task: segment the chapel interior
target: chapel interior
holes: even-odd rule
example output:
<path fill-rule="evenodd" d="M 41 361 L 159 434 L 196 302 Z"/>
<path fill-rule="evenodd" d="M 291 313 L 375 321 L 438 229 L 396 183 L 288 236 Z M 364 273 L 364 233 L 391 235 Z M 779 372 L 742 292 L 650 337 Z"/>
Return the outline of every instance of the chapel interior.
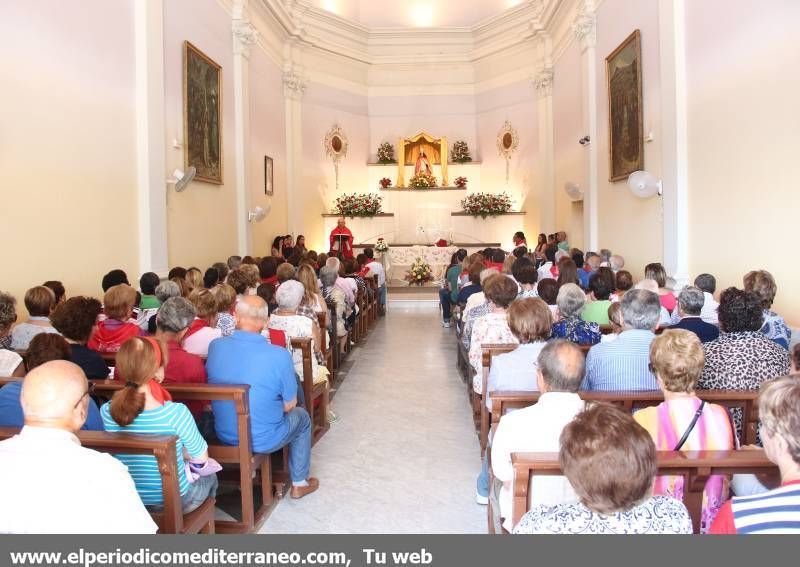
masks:
<path fill-rule="evenodd" d="M 306 249 L 328 254 L 341 216 L 352 233 L 355 253 L 383 244 L 387 306 L 369 305 L 331 382 L 323 410 L 329 419 L 312 449 L 312 473 L 321 480 L 317 493 L 296 500 L 278 492 L 273 506 L 248 529 L 260 533 L 487 533 L 487 509 L 475 502 L 475 480 L 481 468 L 481 412 L 468 399 L 455 330 L 442 326 L 438 291 L 455 250 L 515 249 L 514 233 L 523 231 L 532 250 L 539 234 L 565 233 L 571 248 L 622 255 L 636 282 L 650 263 L 660 262 L 678 290 L 702 273 L 715 274 L 718 290 L 738 286 L 749 270 L 768 270 L 779 286 L 773 308 L 791 328 L 800 328 L 800 270 L 792 256 L 798 210 L 800 53 L 797 42 L 800 2 L 792 0 L 298 0 L 17 0 L 1 2 L 0 187 L 5 207 L 0 232 L 5 257 L 0 289 L 16 297 L 18 321 L 27 318 L 22 299 L 31 286 L 56 278 L 72 294 L 103 298 L 100 281 L 113 268 L 125 270 L 135 288 L 141 274 L 154 271 L 163 281 L 173 266 L 206 268 L 231 256 L 269 257 L 275 237 L 304 235 Z M 380 212 L 360 215 L 337 210 L 337 200 L 366 195 L 379 199 Z M 478 193 L 507 199 L 502 213 L 469 213 L 463 201 Z M 217 520 L 240 514 L 239 495 L 218 496 Z M 419 258 L 431 265 L 431 281 L 416 286 L 408 271 Z"/>

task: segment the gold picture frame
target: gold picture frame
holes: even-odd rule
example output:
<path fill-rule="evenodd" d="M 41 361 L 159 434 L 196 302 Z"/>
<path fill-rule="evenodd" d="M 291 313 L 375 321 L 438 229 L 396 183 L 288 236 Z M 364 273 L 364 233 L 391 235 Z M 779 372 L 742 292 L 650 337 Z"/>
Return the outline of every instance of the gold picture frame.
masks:
<path fill-rule="evenodd" d="M 625 180 L 634 171 L 644 170 L 644 150 L 641 37 L 638 28 L 620 44 L 606 59 L 606 71 L 608 106 L 609 152 L 609 181 Z"/>
<path fill-rule="evenodd" d="M 188 41 L 184 41 L 183 58 L 184 147 L 184 164 L 186 169 L 192 165 L 197 169 L 195 180 L 219 185 L 223 184 L 222 94 L 222 67 Z"/>

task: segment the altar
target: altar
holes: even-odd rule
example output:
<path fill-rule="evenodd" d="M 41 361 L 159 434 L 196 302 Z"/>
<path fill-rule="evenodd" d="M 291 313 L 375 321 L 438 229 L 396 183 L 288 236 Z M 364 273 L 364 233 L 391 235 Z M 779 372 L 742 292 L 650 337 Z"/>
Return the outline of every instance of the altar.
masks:
<path fill-rule="evenodd" d="M 411 246 L 392 247 L 385 253 L 376 253 L 376 256 L 386 269 L 387 275 L 387 284 L 391 287 L 400 287 L 409 284 L 405 280 L 405 275 L 417 259 L 421 259 L 431 266 L 434 280 L 430 285 L 440 286 L 450 262 L 452 255 L 459 249 L 455 246 L 443 247 L 415 245 Z"/>

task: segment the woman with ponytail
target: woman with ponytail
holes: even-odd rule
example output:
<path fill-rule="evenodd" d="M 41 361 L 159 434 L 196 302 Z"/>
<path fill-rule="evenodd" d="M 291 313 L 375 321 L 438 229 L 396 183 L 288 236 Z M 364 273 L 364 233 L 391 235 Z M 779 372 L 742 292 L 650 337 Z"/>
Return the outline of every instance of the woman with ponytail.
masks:
<path fill-rule="evenodd" d="M 178 464 L 179 487 L 182 498 L 183 513 L 189 513 L 198 507 L 209 497 L 214 497 L 218 484 L 215 472 L 220 466 L 208 458 L 208 446 L 199 431 L 191 414 L 184 404 L 172 402 L 169 394 L 161 385 L 167 360 L 167 347 L 161 342 L 151 337 L 134 337 L 123 343 L 116 357 L 116 378 L 124 382 L 125 387 L 114 395 L 111 401 L 103 405 L 101 412 L 106 431 L 142 434 L 173 435 L 178 436 L 176 457 Z M 137 455 L 118 455 L 119 459 L 128 467 L 142 501 L 146 506 L 158 509 L 163 503 L 161 480 L 156 460 L 153 456 Z M 185 454 L 189 460 L 188 467 L 184 461 Z"/>

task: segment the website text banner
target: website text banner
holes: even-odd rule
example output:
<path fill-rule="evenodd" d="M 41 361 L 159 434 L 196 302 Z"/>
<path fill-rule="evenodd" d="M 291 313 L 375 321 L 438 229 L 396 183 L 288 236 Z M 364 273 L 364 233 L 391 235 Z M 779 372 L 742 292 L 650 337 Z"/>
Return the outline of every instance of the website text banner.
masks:
<path fill-rule="evenodd" d="M 763 536 L 759 538 L 695 536 L 582 536 L 378 535 L 348 535 L 336 536 L 314 535 L 198 536 L 13 536 L 0 536 L 0 566 L 19 567 L 185 567 L 430 567 L 531 567 L 535 565 L 564 567 L 613 565 L 686 567 L 705 564 L 743 565 L 749 567 L 763 563 L 765 557 L 780 559 L 782 554 L 794 564 L 796 538 Z"/>

